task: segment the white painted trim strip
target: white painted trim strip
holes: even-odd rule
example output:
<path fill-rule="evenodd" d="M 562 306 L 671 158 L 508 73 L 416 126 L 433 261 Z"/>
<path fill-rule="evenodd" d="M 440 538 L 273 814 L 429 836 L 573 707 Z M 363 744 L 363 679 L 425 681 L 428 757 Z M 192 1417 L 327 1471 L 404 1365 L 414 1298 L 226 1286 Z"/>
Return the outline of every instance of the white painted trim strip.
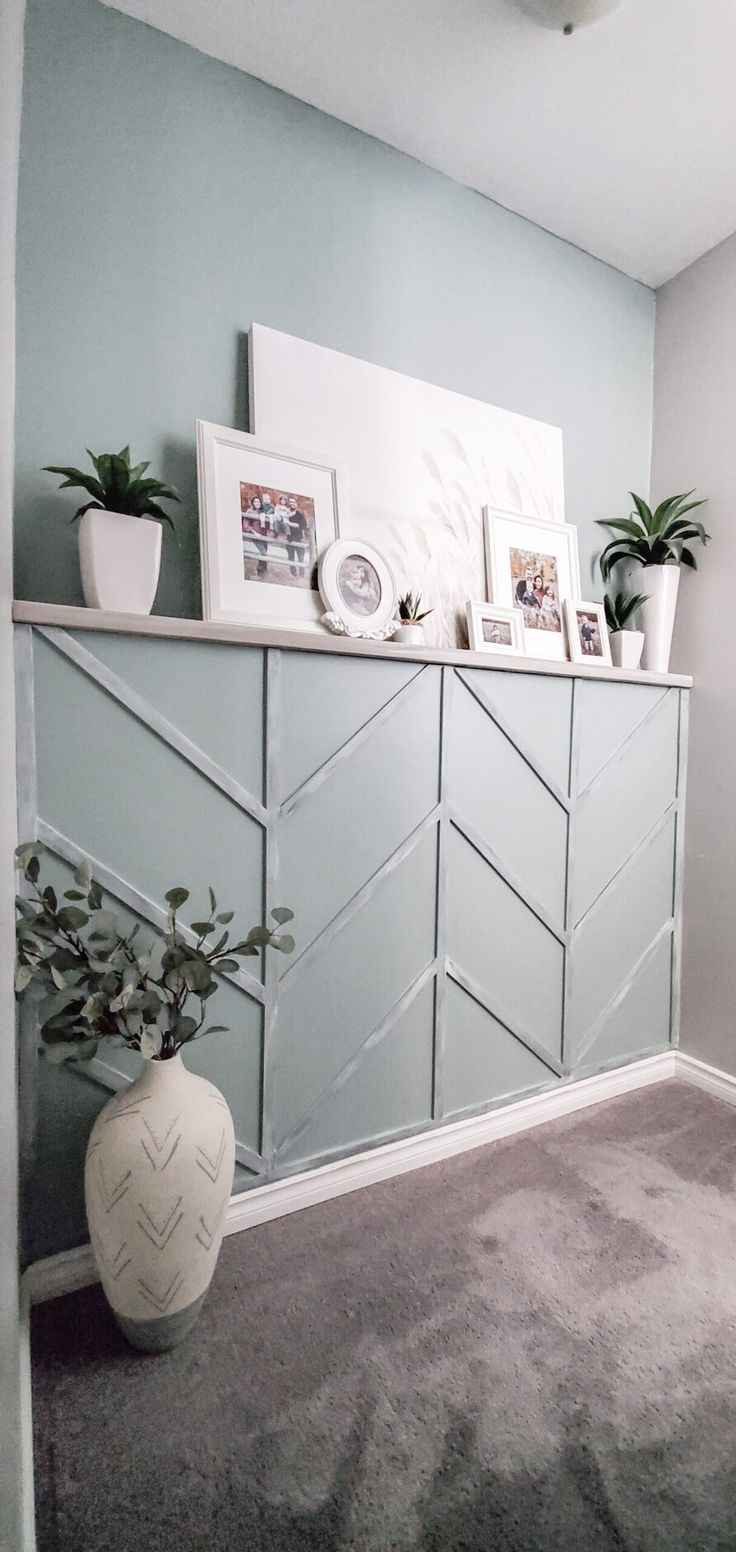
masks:
<path fill-rule="evenodd" d="M 736 1076 L 714 1067 L 682 1051 L 677 1051 L 676 1076 L 696 1087 L 732 1105 L 736 1105 Z"/>
<path fill-rule="evenodd" d="M 551 1089 L 482 1114 L 435 1127 L 430 1130 L 257 1187 L 233 1197 L 229 1205 L 225 1233 L 230 1235 L 466 1151 L 532 1128 L 634 1090 L 675 1077 L 679 1054 L 671 1050 L 583 1080 L 557 1084 Z M 23 1275 L 23 1286 L 33 1304 L 83 1288 L 98 1281 L 90 1245 L 84 1245 L 34 1263 Z M 732 1079 L 734 1098 L 736 1104 L 736 1079 Z"/>

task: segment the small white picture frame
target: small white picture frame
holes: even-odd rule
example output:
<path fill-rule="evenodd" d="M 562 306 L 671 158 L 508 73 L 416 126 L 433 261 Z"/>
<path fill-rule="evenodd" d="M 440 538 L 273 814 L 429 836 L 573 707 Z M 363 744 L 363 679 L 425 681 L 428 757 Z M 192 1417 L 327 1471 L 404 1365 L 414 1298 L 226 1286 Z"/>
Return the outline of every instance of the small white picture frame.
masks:
<path fill-rule="evenodd" d="M 316 577 L 318 555 L 338 537 L 345 501 L 343 473 L 332 459 L 263 440 L 257 436 L 197 420 L 197 446 L 203 615 L 205 620 L 318 633 L 322 607 Z"/>
<path fill-rule="evenodd" d="M 501 656 L 525 656 L 525 646 L 521 612 L 512 608 L 504 608 L 493 603 L 469 600 L 466 604 L 469 650 Z"/>
<path fill-rule="evenodd" d="M 565 661 L 567 656 L 562 606 L 565 599 L 579 596 L 581 590 L 576 527 L 571 525 L 554 523 L 485 505 L 483 512 L 488 597 L 495 604 L 516 610 L 521 616 L 526 655 L 534 658 Z"/>
<path fill-rule="evenodd" d="M 392 571 L 382 554 L 371 545 L 354 538 L 335 540 L 320 557 L 318 574 L 320 590 L 326 612 L 336 620 L 329 628 L 336 629 L 339 621 L 346 635 L 375 637 L 382 636 L 397 618 L 397 587 Z"/>
<path fill-rule="evenodd" d="M 603 604 L 574 598 L 564 600 L 564 614 L 570 659 L 574 663 L 591 667 L 611 667 L 612 662 L 608 632 Z"/>

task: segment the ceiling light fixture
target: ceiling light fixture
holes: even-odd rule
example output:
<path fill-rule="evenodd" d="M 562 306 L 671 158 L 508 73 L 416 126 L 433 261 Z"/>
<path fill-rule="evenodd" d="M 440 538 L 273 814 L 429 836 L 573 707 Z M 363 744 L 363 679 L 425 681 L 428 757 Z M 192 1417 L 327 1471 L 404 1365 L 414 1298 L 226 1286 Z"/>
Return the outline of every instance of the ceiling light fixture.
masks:
<path fill-rule="evenodd" d="M 513 0 L 517 7 L 539 25 L 548 29 L 561 31 L 567 36 L 571 35 L 576 28 L 593 23 L 615 9 L 623 0 Z"/>

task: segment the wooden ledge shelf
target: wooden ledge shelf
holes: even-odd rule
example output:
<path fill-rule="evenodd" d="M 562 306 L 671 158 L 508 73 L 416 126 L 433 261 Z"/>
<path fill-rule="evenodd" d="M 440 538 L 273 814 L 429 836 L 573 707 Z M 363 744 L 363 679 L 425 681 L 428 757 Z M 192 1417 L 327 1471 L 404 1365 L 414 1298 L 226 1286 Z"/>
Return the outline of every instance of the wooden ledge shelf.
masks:
<path fill-rule="evenodd" d="M 415 648 L 398 643 L 355 640 L 331 635 L 325 631 L 301 632 L 224 624 L 154 615 L 148 616 L 129 615 L 79 607 L 17 600 L 13 606 L 13 618 L 16 623 L 52 627 L 73 631 L 85 630 L 161 638 L 218 642 L 241 645 L 415 662 L 608 681 L 691 688 L 692 676 L 596 667 L 523 657 L 517 659 L 465 650 L 428 647 Z"/>

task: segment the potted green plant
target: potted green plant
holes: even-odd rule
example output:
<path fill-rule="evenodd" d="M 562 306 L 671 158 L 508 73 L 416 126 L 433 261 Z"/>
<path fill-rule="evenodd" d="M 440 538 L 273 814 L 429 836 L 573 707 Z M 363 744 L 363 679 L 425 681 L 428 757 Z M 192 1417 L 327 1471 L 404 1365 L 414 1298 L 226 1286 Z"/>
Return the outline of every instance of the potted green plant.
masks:
<path fill-rule="evenodd" d="M 398 612 L 401 623 L 393 636 L 394 640 L 409 645 L 420 645 L 424 643 L 423 621 L 434 611 L 430 608 L 422 609 L 422 594 L 409 591 L 400 598 L 398 604 Z"/>
<path fill-rule="evenodd" d="M 81 488 L 91 497 L 73 514 L 72 523 L 80 519 L 79 550 L 82 587 L 87 607 L 112 611 L 148 615 L 153 605 L 159 578 L 161 555 L 161 522 L 174 526 L 170 516 L 160 505 L 161 500 L 178 502 L 180 498 L 175 490 L 158 480 L 145 477 L 149 462 L 131 466 L 130 450 L 127 446 L 118 453 L 88 454 L 94 468 L 94 475 L 69 466 L 46 466 L 46 471 L 64 476 L 61 488 Z"/>
<path fill-rule="evenodd" d="M 613 594 L 605 593 L 604 606 L 610 641 L 612 660 L 615 666 L 633 671 L 639 668 L 644 642 L 644 632 L 635 628 L 634 619 L 636 612 L 647 602 L 647 595 L 637 594 L 627 594 L 623 589 Z"/>
<path fill-rule="evenodd" d="M 159 1352 L 175 1345 L 194 1325 L 211 1280 L 219 1252 L 232 1184 L 235 1149 L 232 1117 L 222 1093 L 209 1081 L 187 1070 L 180 1053 L 200 1037 L 226 1032 L 226 1026 L 208 1023 L 210 1004 L 218 988 L 217 975 L 239 971 L 240 963 L 270 948 L 290 954 L 294 938 L 280 930 L 293 918 L 288 907 L 271 910 L 274 927 L 255 925 L 243 940 L 230 944 L 227 926 L 234 912 L 220 912 L 211 889 L 206 917 L 182 928 L 178 914 L 189 895 L 184 887 L 167 892 L 168 920 L 163 935 L 141 946 L 137 926 L 124 927 L 105 901 L 85 862 L 76 869 L 73 885 L 59 899 L 51 884 L 40 885 L 39 847 L 27 845 L 17 851 L 24 892 L 17 897 L 17 995 L 21 998 L 35 989 L 42 1040 L 51 1061 L 93 1058 L 101 1040 L 109 1040 L 144 1058 L 138 1077 L 106 1103 L 93 1125 L 85 1158 L 85 1197 L 90 1236 L 100 1280 L 120 1327 L 134 1347 Z"/>
<path fill-rule="evenodd" d="M 604 549 L 600 557 L 601 572 L 605 583 L 609 580 L 613 569 L 619 562 L 633 560 L 646 569 L 647 602 L 642 605 L 642 622 L 645 636 L 643 667 L 656 672 L 666 672 L 668 667 L 681 567 L 697 568 L 697 562 L 689 546 L 695 540 L 706 543 L 709 537 L 702 524 L 686 515 L 705 503 L 701 500 L 690 501 L 694 491 L 664 499 L 654 510 L 639 496 L 630 492 L 635 509 L 627 519 L 598 520 L 601 526 L 614 530 L 616 536 Z"/>

